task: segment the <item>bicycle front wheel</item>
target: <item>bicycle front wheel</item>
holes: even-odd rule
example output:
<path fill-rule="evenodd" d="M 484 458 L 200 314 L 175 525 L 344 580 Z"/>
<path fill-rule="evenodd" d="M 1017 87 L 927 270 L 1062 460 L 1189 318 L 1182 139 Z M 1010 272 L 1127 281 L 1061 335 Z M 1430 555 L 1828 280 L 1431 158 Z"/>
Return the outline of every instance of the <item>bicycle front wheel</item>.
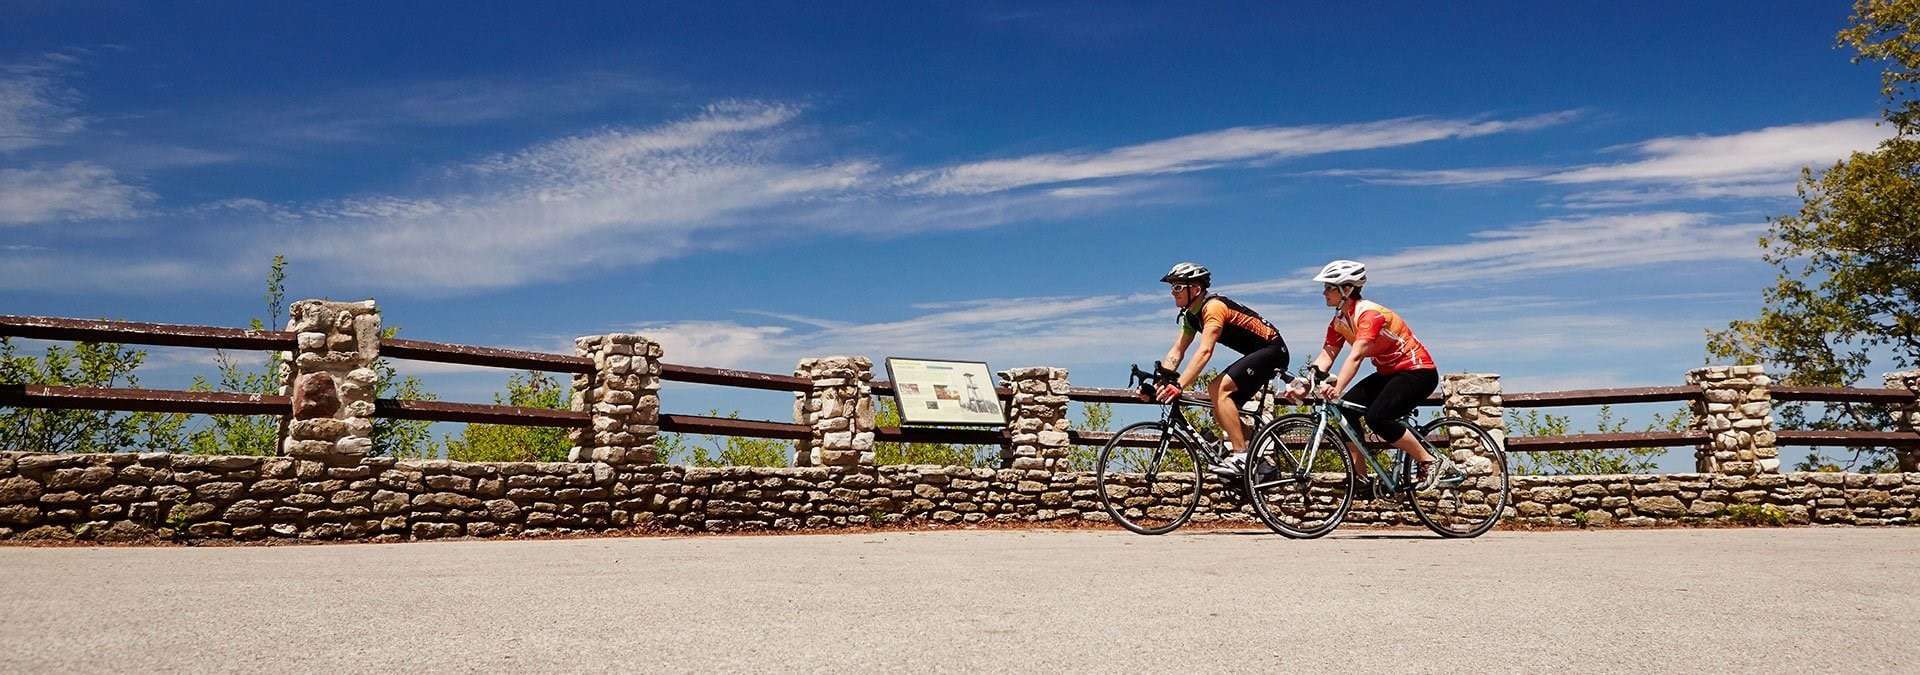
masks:
<path fill-rule="evenodd" d="M 1266 426 L 1250 445 L 1250 469 L 1244 476 L 1245 490 L 1257 516 L 1273 531 L 1291 538 L 1315 538 L 1327 534 L 1338 526 L 1351 506 L 1354 491 L 1349 454 L 1332 431 L 1321 429 L 1316 418 L 1305 415 L 1287 415 Z"/>
<path fill-rule="evenodd" d="M 1100 451 L 1097 457 L 1096 480 L 1101 502 L 1107 514 L 1118 524 L 1135 533 L 1153 535 L 1170 532 L 1187 522 L 1197 509 L 1201 492 L 1200 464 L 1194 451 L 1161 422 L 1142 422 L 1122 428 Z"/>
<path fill-rule="evenodd" d="M 1455 538 L 1476 537 L 1491 529 L 1504 514 L 1510 500 L 1509 469 L 1503 447 L 1481 427 L 1462 418 L 1446 417 L 1421 426 L 1420 433 L 1437 452 L 1446 454 L 1457 467 L 1459 474 L 1442 480 L 1433 489 L 1414 493 L 1412 501 L 1415 513 L 1430 529 L 1444 537 Z"/>

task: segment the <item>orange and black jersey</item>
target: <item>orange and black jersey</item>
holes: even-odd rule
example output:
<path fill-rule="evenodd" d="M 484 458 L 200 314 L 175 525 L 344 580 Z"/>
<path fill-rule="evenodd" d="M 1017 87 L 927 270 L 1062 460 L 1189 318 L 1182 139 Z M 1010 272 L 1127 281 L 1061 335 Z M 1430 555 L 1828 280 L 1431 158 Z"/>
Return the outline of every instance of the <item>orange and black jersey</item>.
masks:
<path fill-rule="evenodd" d="M 1278 344 L 1284 346 L 1280 333 L 1272 324 L 1247 307 L 1220 295 L 1208 295 L 1179 312 L 1178 319 L 1184 333 L 1190 334 L 1202 332 L 1207 326 L 1220 326 L 1218 343 L 1242 354 L 1250 354 L 1263 348 Z"/>

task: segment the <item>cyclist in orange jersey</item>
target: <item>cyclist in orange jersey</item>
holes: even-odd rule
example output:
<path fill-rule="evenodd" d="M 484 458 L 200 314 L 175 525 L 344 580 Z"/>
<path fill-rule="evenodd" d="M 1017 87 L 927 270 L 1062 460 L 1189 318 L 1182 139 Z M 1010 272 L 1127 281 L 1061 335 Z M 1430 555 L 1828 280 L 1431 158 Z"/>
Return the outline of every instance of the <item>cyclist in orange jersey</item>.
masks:
<path fill-rule="evenodd" d="M 1210 359 L 1217 343 L 1243 354 L 1212 382 L 1209 393 L 1214 405 L 1213 414 L 1224 433 L 1231 456 L 1213 472 L 1223 476 L 1237 476 L 1245 469 L 1247 435 L 1237 412 L 1278 373 L 1287 382 L 1293 378 L 1285 373 L 1290 355 L 1277 329 L 1254 311 L 1223 296 L 1210 293 L 1210 271 L 1203 266 L 1184 262 L 1175 265 L 1161 280 L 1170 284 L 1173 300 L 1180 309 L 1177 319 L 1182 330 L 1159 365 L 1163 370 L 1178 371 L 1176 381 L 1162 384 L 1156 395 L 1161 402 L 1168 402 L 1197 380 Z M 1189 347 L 1197 342 L 1197 348 L 1191 362 L 1182 370 L 1180 366 Z"/>
<path fill-rule="evenodd" d="M 1346 391 L 1344 399 L 1367 407 L 1364 417 L 1368 428 L 1412 457 L 1417 462 L 1420 489 L 1430 489 L 1442 474 L 1452 470 L 1451 463 L 1428 453 L 1399 419 L 1409 413 L 1437 388 L 1439 377 L 1432 355 L 1395 312 L 1361 296 L 1368 272 L 1362 263 L 1338 259 L 1325 266 L 1313 280 L 1323 283 L 1323 300 L 1336 310 L 1322 349 L 1311 363 L 1312 379 L 1320 380 L 1330 372 L 1332 379 L 1321 384 L 1318 396 L 1331 399 Z M 1361 484 L 1370 485 L 1360 447 L 1348 447 Z M 1347 389 L 1354 380 L 1362 361 L 1371 358 L 1376 371 Z M 1336 370 L 1332 366 L 1344 343 L 1353 346 Z M 1358 430 L 1360 414 L 1346 410 L 1345 417 Z M 1289 399 L 1301 393 L 1289 388 Z"/>

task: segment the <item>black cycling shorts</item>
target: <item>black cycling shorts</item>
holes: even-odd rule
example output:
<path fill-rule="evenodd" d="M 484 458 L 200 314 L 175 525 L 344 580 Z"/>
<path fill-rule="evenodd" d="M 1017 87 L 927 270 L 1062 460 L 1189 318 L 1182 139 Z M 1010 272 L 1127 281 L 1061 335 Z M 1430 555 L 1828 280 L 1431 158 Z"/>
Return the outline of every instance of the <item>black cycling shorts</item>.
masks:
<path fill-rule="evenodd" d="M 1423 402 L 1437 387 L 1439 379 L 1437 369 L 1420 369 L 1389 374 L 1376 372 L 1364 378 L 1345 393 L 1344 399 L 1367 407 L 1364 417 L 1368 427 L 1383 439 L 1392 443 L 1408 431 L 1399 421 Z M 1343 409 L 1344 416 L 1357 427 L 1361 413 Z"/>
<path fill-rule="evenodd" d="M 1290 356 L 1284 343 L 1277 341 L 1241 357 L 1226 368 L 1223 374 L 1235 383 L 1236 389 L 1230 396 L 1237 404 L 1243 406 L 1278 373 L 1284 373 L 1288 367 Z"/>

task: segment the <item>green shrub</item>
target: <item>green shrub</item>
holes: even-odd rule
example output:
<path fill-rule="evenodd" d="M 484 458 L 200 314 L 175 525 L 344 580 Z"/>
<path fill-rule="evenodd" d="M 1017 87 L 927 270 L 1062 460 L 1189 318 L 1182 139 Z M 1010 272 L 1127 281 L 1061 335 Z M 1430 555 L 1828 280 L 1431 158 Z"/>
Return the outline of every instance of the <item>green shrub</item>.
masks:
<path fill-rule="evenodd" d="M 1770 504 L 1761 505 L 1745 504 L 1737 504 L 1729 507 L 1726 511 L 1726 517 L 1728 521 L 1744 525 L 1763 526 L 1783 526 L 1788 524 L 1789 515 L 1785 510 Z"/>

